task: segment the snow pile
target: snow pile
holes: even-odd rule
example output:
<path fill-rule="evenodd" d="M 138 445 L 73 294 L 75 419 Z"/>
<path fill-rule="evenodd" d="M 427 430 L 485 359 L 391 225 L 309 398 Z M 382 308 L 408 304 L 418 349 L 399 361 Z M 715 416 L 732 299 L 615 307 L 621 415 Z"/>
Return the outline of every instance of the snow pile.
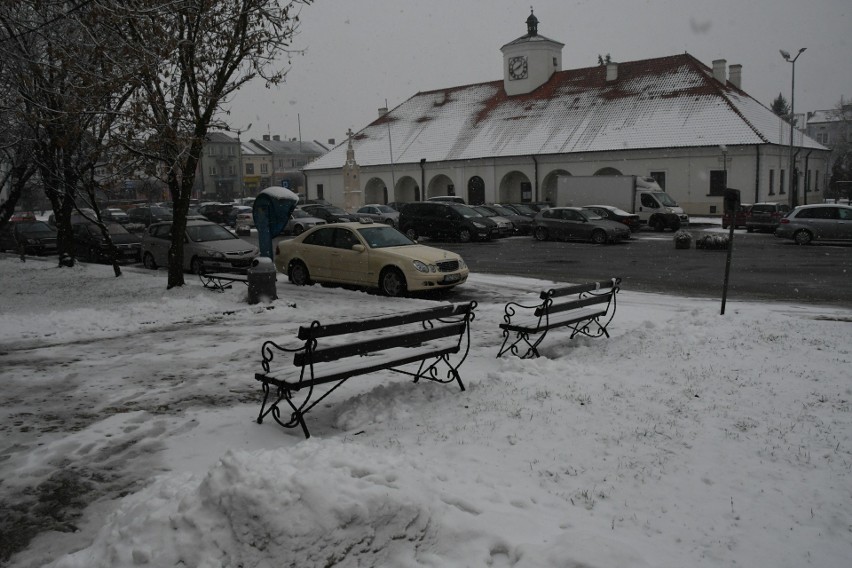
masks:
<path fill-rule="evenodd" d="M 0 379 L 4 388 L 0 425 L 6 443 L 0 453 L 0 534 L 39 533 L 8 562 L 9 568 L 160 566 L 236 567 L 319 566 L 669 567 L 694 566 L 844 566 L 852 555 L 849 502 L 852 479 L 852 350 L 848 344 L 852 310 L 730 300 L 724 317 L 717 301 L 621 291 L 609 339 L 567 339 L 568 333 L 554 333 L 544 341 L 540 359 L 494 358 L 502 338 L 498 327 L 506 300 L 532 300 L 551 282 L 475 274 L 448 299 L 478 301 L 470 354 L 460 370 L 467 389 L 404 378 L 388 372 L 350 380 L 305 417 L 313 437 L 305 441 L 299 428 L 285 431 L 273 421 L 255 422 L 262 394 L 251 373 L 259 369 L 259 347 L 264 339 L 293 337 L 298 326 L 313 321 L 332 322 L 434 305 L 434 299 L 392 299 L 341 288 L 295 287 L 278 278 L 279 299 L 269 305 L 247 306 L 245 286 L 218 293 L 206 290 L 190 276 L 184 289 L 165 291 L 165 273 L 130 268 L 117 280 L 109 267 L 81 265 L 70 270 L 0 255 Z"/>

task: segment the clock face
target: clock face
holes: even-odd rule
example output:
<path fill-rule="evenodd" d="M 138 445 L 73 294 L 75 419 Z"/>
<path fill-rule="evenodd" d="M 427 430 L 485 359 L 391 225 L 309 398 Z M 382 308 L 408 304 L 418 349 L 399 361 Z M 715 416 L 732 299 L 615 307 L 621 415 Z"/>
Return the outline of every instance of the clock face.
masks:
<path fill-rule="evenodd" d="M 509 57 L 508 66 L 509 79 L 513 80 L 524 79 L 527 77 L 528 69 L 527 59 L 525 56 Z"/>

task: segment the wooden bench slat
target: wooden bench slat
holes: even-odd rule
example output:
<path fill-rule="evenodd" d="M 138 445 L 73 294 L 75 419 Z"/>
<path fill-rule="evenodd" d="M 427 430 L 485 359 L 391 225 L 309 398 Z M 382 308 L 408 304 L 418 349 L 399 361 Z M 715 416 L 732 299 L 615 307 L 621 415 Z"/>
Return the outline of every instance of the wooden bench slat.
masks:
<path fill-rule="evenodd" d="M 456 316 L 466 313 L 470 310 L 469 304 L 452 304 L 433 308 L 429 308 L 418 312 L 387 316 L 343 323 L 322 325 L 301 326 L 298 335 L 299 340 L 305 340 L 367 331 L 419 322 Z"/>
<path fill-rule="evenodd" d="M 295 366 L 302 366 L 332 361 L 355 356 L 362 356 L 373 352 L 385 350 L 397 347 L 415 347 L 432 340 L 453 336 L 458 336 L 465 330 L 465 322 L 455 324 L 443 325 L 414 332 L 392 335 L 356 342 L 352 342 L 342 345 L 321 348 L 296 354 L 293 361 Z"/>
<path fill-rule="evenodd" d="M 610 303 L 611 293 L 590 296 L 589 297 L 567 302 L 550 304 L 548 308 L 546 308 L 548 313 L 552 314 L 584 307 L 597 304 Z M 544 315 L 546 309 L 542 307 L 538 307 L 533 314 L 537 317 Z"/>
<path fill-rule="evenodd" d="M 564 315 L 570 316 L 566 318 L 550 318 L 549 324 L 545 319 L 530 321 L 530 324 L 516 323 L 511 324 L 503 323 L 499 324 L 499 328 L 511 331 L 517 331 L 529 333 L 534 333 L 568 325 L 601 316 L 607 313 L 606 309 L 592 308 L 585 308 Z"/>
<path fill-rule="evenodd" d="M 394 356 L 370 358 L 365 359 L 370 364 L 354 366 L 343 366 L 337 370 L 329 370 L 320 375 L 315 375 L 313 379 L 307 377 L 300 381 L 291 381 L 280 379 L 260 373 L 255 374 L 256 380 L 263 381 L 295 391 L 310 387 L 338 381 L 356 376 L 370 374 L 375 372 L 405 365 L 428 358 L 435 358 L 445 355 L 457 353 L 461 348 L 456 346 L 439 349 L 425 349 L 400 357 L 395 352 Z"/>
<path fill-rule="evenodd" d="M 611 280 L 600 281 L 551 289 L 542 291 L 540 295 L 541 299 L 562 297 L 570 295 L 578 295 L 582 293 L 598 290 L 612 289 L 614 282 Z"/>

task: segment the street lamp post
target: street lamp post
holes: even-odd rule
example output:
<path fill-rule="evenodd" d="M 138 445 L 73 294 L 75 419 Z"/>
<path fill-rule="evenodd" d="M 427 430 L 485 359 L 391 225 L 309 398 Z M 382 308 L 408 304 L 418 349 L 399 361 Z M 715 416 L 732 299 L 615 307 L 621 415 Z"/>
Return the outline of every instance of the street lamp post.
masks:
<path fill-rule="evenodd" d="M 244 129 L 240 130 L 236 130 L 237 135 L 238 147 L 238 180 L 240 192 L 240 197 L 243 198 L 245 197 L 245 188 L 243 168 L 242 149 L 240 137 L 241 133 L 248 131 L 251 127 L 253 123 L 249 123 L 249 125 Z"/>
<path fill-rule="evenodd" d="M 795 174 L 794 133 L 795 118 L 794 109 L 795 81 L 795 63 L 798 58 L 807 48 L 800 48 L 796 56 L 791 58 L 790 53 L 784 50 L 779 50 L 784 59 L 792 64 L 791 98 L 790 111 L 790 140 L 789 144 L 790 150 L 789 180 L 790 194 L 790 205 L 794 207 L 798 205 L 797 186 L 797 182 Z"/>

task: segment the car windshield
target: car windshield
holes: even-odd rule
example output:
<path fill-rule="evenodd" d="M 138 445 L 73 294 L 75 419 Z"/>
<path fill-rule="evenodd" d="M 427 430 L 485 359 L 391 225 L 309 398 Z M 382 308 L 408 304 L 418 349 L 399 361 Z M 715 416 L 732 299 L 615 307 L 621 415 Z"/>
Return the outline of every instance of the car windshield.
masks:
<path fill-rule="evenodd" d="M 369 247 L 373 249 L 400 246 L 406 246 L 416 244 L 403 234 L 391 227 L 387 226 L 366 227 L 357 230 Z"/>
<path fill-rule="evenodd" d="M 388 206 L 389 205 L 377 205 L 376 207 L 380 212 L 385 213 L 394 213 L 396 212 L 393 208 Z"/>
<path fill-rule="evenodd" d="M 108 223 L 107 226 L 108 232 L 113 235 L 118 234 L 129 234 L 129 231 L 122 225 L 118 223 Z"/>
<path fill-rule="evenodd" d="M 653 195 L 661 202 L 663 206 L 668 207 L 678 207 L 677 202 L 670 197 L 667 193 L 663 192 L 657 192 Z"/>
<path fill-rule="evenodd" d="M 186 230 L 190 240 L 194 242 L 204 242 L 235 239 L 239 238 L 234 235 L 222 226 L 215 224 L 203 224 L 199 225 L 188 226 Z"/>
<path fill-rule="evenodd" d="M 518 204 L 514 204 L 516 205 L 512 205 L 519 211 L 519 213 L 526 215 L 535 215 L 536 212 L 531 208 L 525 205 Z"/>
<path fill-rule="evenodd" d="M 346 215 L 346 212 L 342 209 L 335 206 L 325 206 L 325 209 L 331 213 L 337 215 Z"/>
<path fill-rule="evenodd" d="M 486 217 L 490 217 L 497 216 L 497 213 L 489 209 L 482 207 L 474 207 L 474 210 Z"/>
<path fill-rule="evenodd" d="M 308 213 L 300 209 L 294 209 L 290 215 L 294 218 L 303 218 L 310 217 L 312 216 Z"/>
<path fill-rule="evenodd" d="M 489 206 L 489 209 L 495 211 L 498 215 L 505 216 L 514 216 L 518 214 L 507 208 L 500 206 L 495 205 L 493 206 Z"/>
<path fill-rule="evenodd" d="M 472 208 L 465 205 L 457 204 L 451 204 L 447 204 L 459 213 L 465 218 L 480 217 L 484 216 Z"/>
<path fill-rule="evenodd" d="M 609 210 L 619 216 L 629 216 L 633 214 L 618 208 L 613 208 Z"/>
<path fill-rule="evenodd" d="M 21 222 L 19 226 L 19 232 L 25 234 L 33 235 L 42 234 L 53 234 L 55 231 L 46 223 L 42 221 L 36 221 L 34 222 Z"/>

